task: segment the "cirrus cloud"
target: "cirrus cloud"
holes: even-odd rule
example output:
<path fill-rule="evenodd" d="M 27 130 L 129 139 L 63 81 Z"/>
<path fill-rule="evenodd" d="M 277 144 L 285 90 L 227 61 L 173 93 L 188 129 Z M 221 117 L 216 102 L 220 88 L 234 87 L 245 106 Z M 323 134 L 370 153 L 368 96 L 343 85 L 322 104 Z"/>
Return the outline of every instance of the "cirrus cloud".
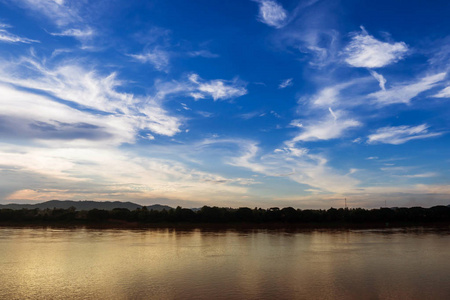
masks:
<path fill-rule="evenodd" d="M 426 76 L 420 79 L 415 82 L 398 84 L 389 89 L 383 89 L 377 92 L 369 94 L 368 97 L 375 100 L 376 103 L 380 105 L 387 105 L 391 104 L 400 103 L 408 104 L 410 101 L 421 93 L 430 89 L 434 87 L 446 77 L 446 72 Z M 380 87 L 382 82 L 380 81 Z"/>
<path fill-rule="evenodd" d="M 438 98 L 450 98 L 450 86 L 449 86 L 445 88 L 437 93 L 438 94 L 433 95 L 433 97 Z"/>
<path fill-rule="evenodd" d="M 380 41 L 368 34 L 368 32 L 361 26 L 362 31 L 353 35 L 352 39 L 348 46 L 344 50 L 344 54 L 346 57 L 345 61 L 350 65 L 354 67 L 377 68 L 383 67 L 396 62 L 404 57 L 408 50 L 408 46 L 403 42 L 389 43 Z"/>
<path fill-rule="evenodd" d="M 390 126 L 377 129 L 375 133 L 368 136 L 368 144 L 382 143 L 396 145 L 402 144 L 407 142 L 411 140 L 421 139 L 439 136 L 443 133 L 433 132 L 428 131 L 429 126 L 426 124 L 422 124 L 417 126 L 405 126 L 407 125 L 399 126 Z"/>
<path fill-rule="evenodd" d="M 192 83 L 196 84 L 196 92 L 191 93 L 191 96 L 196 99 L 200 99 L 208 96 L 212 97 L 214 101 L 218 100 L 222 100 L 239 97 L 247 94 L 247 89 L 241 83 L 236 80 L 230 81 L 221 80 L 219 79 L 207 81 L 202 80 L 197 74 L 190 74 L 189 79 Z"/>
<path fill-rule="evenodd" d="M 353 119 L 344 119 L 344 112 L 340 111 L 335 112 L 330 108 L 328 108 L 330 114 L 320 121 L 316 121 L 306 125 L 301 124 L 298 120 L 295 120 L 290 124 L 298 127 L 302 129 L 302 132 L 294 138 L 288 143 L 294 144 L 300 141 L 309 141 L 328 140 L 338 138 L 342 136 L 346 130 L 354 127 L 358 127 L 362 125 L 360 122 Z"/>
<path fill-rule="evenodd" d="M 30 39 L 28 38 L 18 36 L 9 32 L 6 28 L 10 28 L 11 26 L 7 24 L 4 24 L 0 23 L 0 42 L 11 43 L 23 43 L 27 44 L 34 43 L 39 43 L 39 41 Z"/>
<path fill-rule="evenodd" d="M 259 15 L 258 20 L 263 23 L 270 26 L 277 28 L 281 28 L 285 25 L 285 21 L 287 18 L 287 13 L 285 9 L 281 5 L 275 1 L 271 0 L 256 0 L 259 4 Z"/>

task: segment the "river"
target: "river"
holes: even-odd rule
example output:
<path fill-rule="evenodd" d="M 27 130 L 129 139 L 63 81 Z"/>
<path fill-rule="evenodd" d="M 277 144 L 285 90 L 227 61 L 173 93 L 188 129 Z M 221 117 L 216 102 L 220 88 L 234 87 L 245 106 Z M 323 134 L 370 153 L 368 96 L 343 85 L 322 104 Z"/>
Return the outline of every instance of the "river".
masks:
<path fill-rule="evenodd" d="M 450 230 L 437 230 L 418 228 L 378 230 L 319 230 L 297 231 L 275 230 L 205 230 L 147 229 L 143 230 L 28 228 L 0 227 L 0 299 L 450 299 Z"/>

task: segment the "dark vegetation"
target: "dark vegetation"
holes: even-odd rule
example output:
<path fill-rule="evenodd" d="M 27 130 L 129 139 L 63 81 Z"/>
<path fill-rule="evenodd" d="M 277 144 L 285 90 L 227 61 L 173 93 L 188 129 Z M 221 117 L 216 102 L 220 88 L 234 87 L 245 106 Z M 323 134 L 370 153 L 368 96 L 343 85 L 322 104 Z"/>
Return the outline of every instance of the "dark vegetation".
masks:
<path fill-rule="evenodd" d="M 60 208 L 32 209 L 20 209 L 16 210 L 5 208 L 0 209 L 0 224 L 78 224 L 82 225 L 91 224 L 129 224 L 146 225 L 191 224 L 195 225 L 206 224 L 250 224 L 257 225 L 273 224 L 295 226 L 370 226 L 403 225 L 450 224 L 450 206 L 436 206 L 429 208 L 416 207 L 408 208 L 353 209 L 339 209 L 331 208 L 327 210 L 295 209 L 291 207 L 266 209 L 256 208 L 252 209 L 244 207 L 237 209 L 205 206 L 197 210 L 193 210 L 180 207 L 161 210 L 155 210 L 143 207 L 132 210 L 125 208 L 115 208 L 111 210 L 98 209 L 84 210 L 78 210 L 74 207 L 64 209 Z"/>

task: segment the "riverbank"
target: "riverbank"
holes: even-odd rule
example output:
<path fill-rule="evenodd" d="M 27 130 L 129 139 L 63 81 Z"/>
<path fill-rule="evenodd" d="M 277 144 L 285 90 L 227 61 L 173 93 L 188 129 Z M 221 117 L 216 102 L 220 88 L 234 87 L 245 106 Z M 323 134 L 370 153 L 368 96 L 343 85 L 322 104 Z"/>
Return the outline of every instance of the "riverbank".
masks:
<path fill-rule="evenodd" d="M 81 222 L 77 221 L 61 222 L 0 222 L 0 227 L 27 228 L 63 228 L 68 229 L 72 228 L 103 229 L 166 229 L 189 230 L 254 230 L 263 229 L 272 230 L 310 230 L 331 229 L 342 230 L 387 229 L 410 228 L 423 228 L 441 230 L 450 230 L 450 222 L 430 222 L 426 223 L 404 222 L 382 223 L 383 222 L 361 223 L 347 223 L 343 222 L 321 223 L 282 223 L 278 222 L 270 223 L 248 223 L 244 222 L 222 223 L 193 223 L 185 222 L 171 223 L 167 222 L 157 223 L 150 223 L 128 222 L 117 220 L 109 220 L 101 222 Z"/>

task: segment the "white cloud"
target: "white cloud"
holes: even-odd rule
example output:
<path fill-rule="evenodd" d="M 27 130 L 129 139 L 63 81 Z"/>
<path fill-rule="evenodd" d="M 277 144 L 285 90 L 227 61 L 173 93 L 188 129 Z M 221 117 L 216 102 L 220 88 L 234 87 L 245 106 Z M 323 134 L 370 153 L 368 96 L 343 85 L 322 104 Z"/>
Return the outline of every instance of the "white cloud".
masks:
<path fill-rule="evenodd" d="M 148 50 L 141 54 L 129 54 L 130 57 L 132 57 L 138 61 L 144 63 L 149 63 L 153 65 L 157 70 L 166 72 L 168 68 L 170 60 L 170 56 L 169 52 L 166 51 L 159 48 L 160 47 L 156 47 L 151 50 Z"/>
<path fill-rule="evenodd" d="M 93 36 L 100 35 L 99 29 L 94 29 L 90 21 L 92 16 L 97 15 L 99 9 L 106 9 L 107 2 L 94 4 L 88 1 L 46 0 L 4 0 L 10 2 L 15 5 L 31 12 L 32 15 L 42 15 L 47 18 L 59 28 L 60 32 L 50 32 L 48 33 L 54 36 L 62 36 L 73 37 L 81 42 L 80 50 L 94 51 L 98 51 L 102 48 L 98 46 L 100 39 L 93 40 Z M 104 39 L 100 42 L 103 43 Z"/>
<path fill-rule="evenodd" d="M 62 196 L 66 193 L 70 197 L 87 197 L 97 199 L 109 199 L 117 197 L 121 200 L 136 198 L 164 197 L 193 200 L 206 201 L 212 198 L 219 200 L 247 194 L 247 184 L 253 184 L 252 180 L 241 178 L 231 178 L 190 168 L 182 163 L 173 160 L 145 157 L 132 152 L 107 147 L 63 148 L 48 148 L 4 145 L 0 143 L 0 165 L 14 167 L 15 172 L 30 173 L 50 177 L 53 189 L 60 189 Z M 24 184 L 21 189 L 26 189 L 28 185 Z M 45 185 L 38 187 L 45 190 Z"/>
<path fill-rule="evenodd" d="M 331 115 L 333 116 L 335 122 L 336 120 L 337 122 L 337 116 L 331 108 L 330 106 L 328 109 Z"/>
<path fill-rule="evenodd" d="M 341 175 L 327 165 L 327 159 L 319 155 L 309 153 L 308 149 L 289 146 L 284 147 L 280 149 L 275 149 L 271 154 L 261 154 L 261 149 L 254 142 L 237 141 L 241 149 L 241 155 L 230 159 L 229 164 L 235 166 L 243 167 L 267 176 L 282 177 L 286 177 L 298 183 L 307 185 L 323 192 L 347 192 L 355 188 L 358 183 L 357 180 L 347 175 Z"/>
<path fill-rule="evenodd" d="M 175 81 L 177 80 L 166 81 L 156 80 L 155 85 L 157 92 L 154 98 L 157 99 L 163 99 L 169 95 L 176 96 L 190 96 L 196 100 L 200 99 L 211 98 L 215 100 L 223 100 L 235 98 L 247 94 L 247 90 L 245 87 L 245 82 L 243 82 L 238 79 L 229 80 L 217 79 L 207 81 L 201 78 L 198 74 L 193 73 L 187 76 L 187 80 Z"/>
<path fill-rule="evenodd" d="M 189 110 L 187 111 L 192 110 L 192 109 L 187 106 L 188 105 L 184 103 L 180 103 L 182 107 L 184 110 Z"/>
<path fill-rule="evenodd" d="M 435 177 L 439 175 L 438 173 L 432 172 L 428 172 L 426 173 L 415 174 L 409 175 L 404 175 L 401 177 L 410 178 L 426 178 Z"/>
<path fill-rule="evenodd" d="M 208 94 L 215 100 L 227 99 L 232 98 L 239 97 L 246 94 L 247 90 L 243 87 L 236 86 L 230 85 L 221 80 L 212 80 L 202 84 L 198 88 L 198 90 L 206 94 Z"/>
<path fill-rule="evenodd" d="M 107 76 L 101 76 L 94 69 L 86 70 L 81 63 L 63 63 L 59 64 L 53 68 L 48 68 L 37 61 L 23 57 L 22 61 L 8 63 L 4 62 L 4 67 L 3 72 L 0 72 L 0 80 L 28 88 L 40 90 L 50 93 L 55 96 L 62 99 L 77 103 L 83 106 L 106 112 L 120 112 L 124 113 L 128 112 L 129 105 L 135 104 L 136 100 L 131 94 L 119 93 L 115 89 L 122 84 L 117 78 L 116 73 L 112 73 Z"/>
<path fill-rule="evenodd" d="M 200 79 L 201 79 L 199 75 L 194 73 L 192 75 L 191 73 L 188 77 L 189 81 L 190 81 L 196 84 L 199 84 Z"/>
<path fill-rule="evenodd" d="M 355 120 L 351 119 L 344 119 L 341 111 L 334 112 L 330 107 L 329 110 L 329 115 L 324 118 L 324 120 L 317 122 L 313 122 L 309 124 L 305 125 L 301 125 L 302 132 L 290 141 L 291 144 L 294 144 L 300 141 L 311 141 L 324 140 L 335 139 L 341 137 L 347 129 L 361 126 L 361 123 Z M 292 125 L 298 124 L 298 120 L 294 120 Z"/>
<path fill-rule="evenodd" d="M 190 93 L 190 96 L 196 100 L 203 99 L 205 98 L 205 95 L 201 93 L 197 93 L 193 92 L 195 93 Z"/>
<path fill-rule="evenodd" d="M 81 5 L 81 1 L 46 0 L 14 0 L 13 3 L 31 10 L 36 11 L 44 15 L 54 22 L 57 26 L 64 26 L 74 22 L 79 22 L 82 20 L 79 14 L 77 5 Z"/>
<path fill-rule="evenodd" d="M 30 39 L 28 38 L 18 36 L 11 33 L 6 29 L 12 27 L 8 25 L 0 23 L 0 42 L 11 43 L 27 43 L 25 44 L 34 43 L 39 43 L 39 41 Z"/>
<path fill-rule="evenodd" d="M 440 91 L 436 94 L 431 97 L 442 98 L 450 98 L 450 86 L 447 87 Z"/>
<path fill-rule="evenodd" d="M 310 97 L 309 101 L 312 106 L 319 107 L 323 107 L 349 105 L 353 105 L 355 102 L 355 96 L 351 96 L 352 101 L 343 101 L 350 97 L 348 94 L 353 95 L 352 92 L 359 90 L 355 88 L 349 89 L 349 88 L 356 85 L 361 86 L 366 82 L 369 77 L 364 77 L 355 79 L 345 82 L 330 86 L 325 87 L 321 89 L 318 93 Z M 341 97 L 341 93 L 346 92 L 346 97 Z"/>
<path fill-rule="evenodd" d="M 95 33 L 93 29 L 91 28 L 82 29 L 70 28 L 72 29 L 67 29 L 61 32 L 57 33 L 51 33 L 52 35 L 57 36 L 66 36 L 73 37 L 81 39 L 84 39 L 92 37 Z"/>
<path fill-rule="evenodd" d="M 130 118 L 119 116 L 100 116 L 87 113 L 54 101 L 44 96 L 35 94 L 30 92 L 21 91 L 7 85 L 0 85 L 0 91 L 3 96 L 0 105 L 0 118 L 3 124 L 1 132 L 2 136 L 29 139 L 54 141 L 58 140 L 68 142 L 75 141 L 83 143 L 120 144 L 126 142 L 130 143 L 134 141 L 135 136 L 135 126 L 134 121 Z"/>
<path fill-rule="evenodd" d="M 188 55 L 192 57 L 198 57 L 211 58 L 215 58 L 219 57 L 219 55 L 211 52 L 207 50 L 197 50 L 199 51 L 194 51 L 188 52 Z"/>
<path fill-rule="evenodd" d="M 341 89 L 339 86 L 333 86 L 331 87 L 327 87 L 323 89 L 316 95 L 311 99 L 311 103 L 316 106 L 328 106 L 333 104 L 338 101 L 338 97 Z"/>
<path fill-rule="evenodd" d="M 188 79 L 197 86 L 193 87 L 197 90 L 190 95 L 197 100 L 203 98 L 207 96 L 212 97 L 214 101 L 218 100 L 222 100 L 239 97 L 247 94 L 247 90 L 244 85 L 236 80 L 230 81 L 221 80 L 219 79 L 207 81 L 202 80 L 197 74 L 191 74 Z"/>
<path fill-rule="evenodd" d="M 370 73 L 379 83 L 380 88 L 384 91 L 386 90 L 385 85 L 387 81 L 386 80 L 383 75 L 380 74 L 372 70 L 369 70 Z"/>
<path fill-rule="evenodd" d="M 352 39 L 348 46 L 343 50 L 346 57 L 345 61 L 350 65 L 354 67 L 377 68 L 383 67 L 396 62 L 404 57 L 408 49 L 407 45 L 403 42 L 391 43 L 383 42 L 376 39 L 373 36 L 369 35 L 365 29 L 361 27 L 362 31 L 353 35 Z"/>
<path fill-rule="evenodd" d="M 428 124 L 422 124 L 417 126 L 401 126 L 385 127 L 378 129 L 375 133 L 368 136 L 368 143 L 370 144 L 381 143 L 397 145 L 405 143 L 411 140 L 428 138 L 438 136 L 439 136 L 443 133 L 433 133 L 428 131 Z"/>
<path fill-rule="evenodd" d="M 181 122 L 177 117 L 171 116 L 162 107 L 158 99 L 119 92 L 115 89 L 122 85 L 115 73 L 105 76 L 101 76 L 94 70 L 87 70 L 81 65 L 73 64 L 62 64 L 52 68 L 48 68 L 34 60 L 24 59 L 19 63 L 3 62 L 3 69 L 0 73 L 0 82 L 12 84 L 17 88 L 8 87 L 9 92 L 4 95 L 2 104 L 10 106 L 14 104 L 17 108 L 11 110 L 11 114 L 19 118 L 25 118 L 31 121 L 38 121 L 65 129 L 57 124 L 67 123 L 65 115 L 79 116 L 73 120 L 67 117 L 72 123 L 85 123 L 104 128 L 103 123 L 108 124 L 115 128 L 108 131 L 113 136 L 121 136 L 116 142 L 132 142 L 138 130 L 148 130 L 158 134 L 172 136 L 180 131 Z M 70 106 L 56 101 L 48 95 L 67 101 Z M 22 88 L 31 89 L 27 94 L 17 94 Z M 58 108 L 59 112 L 49 115 L 53 107 Z M 96 112 L 88 112 L 87 108 L 96 110 Z M 15 95 L 10 98 L 6 95 Z M 42 114 L 43 120 L 38 115 Z"/>
<path fill-rule="evenodd" d="M 276 28 L 280 28 L 284 26 L 287 18 L 287 13 L 285 9 L 279 4 L 275 1 L 271 0 L 254 0 L 259 3 L 259 15 L 258 20 L 263 23 Z"/>
<path fill-rule="evenodd" d="M 397 103 L 403 103 L 408 104 L 410 101 L 412 99 L 421 93 L 434 87 L 445 78 L 446 74 L 445 72 L 427 76 L 415 82 L 393 86 L 393 87 L 387 90 L 383 90 L 373 93 L 369 94 L 368 97 L 374 99 L 379 104 L 383 105 L 387 105 Z"/>
<path fill-rule="evenodd" d="M 285 88 L 293 85 L 293 78 L 289 78 L 289 79 L 284 80 L 279 84 L 279 88 L 282 89 L 284 89 Z"/>

